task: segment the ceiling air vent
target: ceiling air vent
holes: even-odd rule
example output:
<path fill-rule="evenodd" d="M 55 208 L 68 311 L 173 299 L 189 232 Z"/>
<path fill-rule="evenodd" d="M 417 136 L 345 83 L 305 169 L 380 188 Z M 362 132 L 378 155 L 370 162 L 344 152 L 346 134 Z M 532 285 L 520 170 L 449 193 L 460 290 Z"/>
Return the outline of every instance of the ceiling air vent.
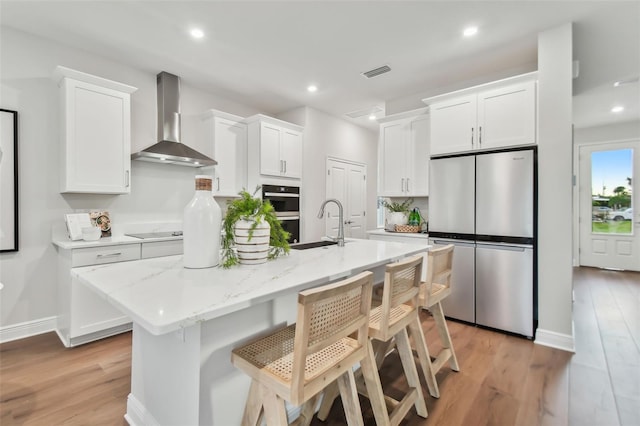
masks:
<path fill-rule="evenodd" d="M 392 70 L 391 69 L 388 65 L 384 65 L 384 66 L 379 67 L 362 73 L 362 75 L 368 78 L 371 78 L 388 72 Z"/>
<path fill-rule="evenodd" d="M 345 114 L 347 116 L 354 119 L 373 114 L 375 115 L 380 113 L 384 110 L 378 106 L 373 106 L 375 107 L 371 107 L 363 109 L 350 112 Z"/>

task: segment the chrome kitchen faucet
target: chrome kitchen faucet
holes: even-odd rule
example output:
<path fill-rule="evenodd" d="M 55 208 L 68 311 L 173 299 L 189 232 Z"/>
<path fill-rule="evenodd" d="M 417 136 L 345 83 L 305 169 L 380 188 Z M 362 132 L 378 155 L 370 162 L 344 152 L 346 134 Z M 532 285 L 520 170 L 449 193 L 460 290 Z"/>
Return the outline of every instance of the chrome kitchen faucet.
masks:
<path fill-rule="evenodd" d="M 344 234 L 343 211 L 343 207 L 341 203 L 336 199 L 328 199 L 323 202 L 321 206 L 318 215 L 319 220 L 324 216 L 324 212 L 326 204 L 330 202 L 334 202 L 338 206 L 339 212 L 339 223 L 338 234 L 337 238 L 328 237 L 337 242 L 338 247 L 344 247 L 345 242 L 344 241 Z"/>

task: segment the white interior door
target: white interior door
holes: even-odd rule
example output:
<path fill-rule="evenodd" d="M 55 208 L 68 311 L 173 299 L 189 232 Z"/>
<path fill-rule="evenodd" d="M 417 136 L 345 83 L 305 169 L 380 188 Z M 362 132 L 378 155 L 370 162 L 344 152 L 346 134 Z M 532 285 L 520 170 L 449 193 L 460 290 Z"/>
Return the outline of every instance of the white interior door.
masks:
<path fill-rule="evenodd" d="M 337 159 L 327 158 L 326 198 L 336 198 L 343 206 L 343 221 L 345 237 L 356 238 L 365 238 L 366 218 L 366 165 Z M 327 205 L 326 226 L 326 234 L 330 236 L 338 236 L 339 216 L 338 208 L 333 202 Z"/>
<path fill-rule="evenodd" d="M 580 265 L 640 271 L 640 191 L 635 190 L 632 185 L 640 178 L 640 141 L 632 141 L 580 146 L 579 151 L 579 223 L 580 235 L 579 253 Z"/>

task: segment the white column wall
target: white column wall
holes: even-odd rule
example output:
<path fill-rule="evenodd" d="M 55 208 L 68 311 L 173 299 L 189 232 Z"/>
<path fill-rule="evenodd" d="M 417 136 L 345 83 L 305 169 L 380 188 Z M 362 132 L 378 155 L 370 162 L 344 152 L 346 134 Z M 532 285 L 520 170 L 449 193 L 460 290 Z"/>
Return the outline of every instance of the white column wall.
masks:
<path fill-rule="evenodd" d="M 538 158 L 539 171 L 538 182 L 538 304 L 539 322 L 536 342 L 573 351 L 572 306 L 572 153 L 572 24 L 568 23 L 538 34 L 538 69 L 539 91 L 538 95 L 539 133 Z"/>

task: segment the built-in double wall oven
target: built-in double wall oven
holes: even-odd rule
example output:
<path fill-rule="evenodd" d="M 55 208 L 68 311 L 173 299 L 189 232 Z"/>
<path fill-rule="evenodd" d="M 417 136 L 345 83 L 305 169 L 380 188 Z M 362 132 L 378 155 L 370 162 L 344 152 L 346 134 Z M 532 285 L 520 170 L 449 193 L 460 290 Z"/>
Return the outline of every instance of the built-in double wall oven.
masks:
<path fill-rule="evenodd" d="M 271 185 L 262 185 L 262 199 L 270 201 L 276 211 L 276 215 L 281 222 L 283 229 L 290 234 L 289 243 L 296 243 L 300 241 L 300 188 L 293 186 Z"/>

